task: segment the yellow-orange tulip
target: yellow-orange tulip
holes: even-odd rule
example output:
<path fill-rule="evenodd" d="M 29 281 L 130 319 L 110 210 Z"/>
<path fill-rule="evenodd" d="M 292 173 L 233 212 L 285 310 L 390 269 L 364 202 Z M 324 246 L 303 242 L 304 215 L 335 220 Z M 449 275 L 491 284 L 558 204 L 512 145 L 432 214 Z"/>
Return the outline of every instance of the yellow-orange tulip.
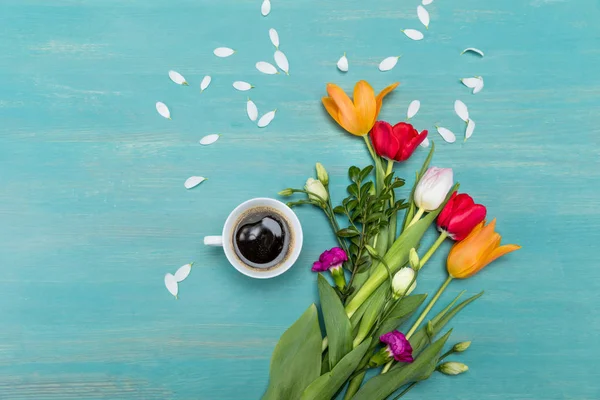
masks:
<path fill-rule="evenodd" d="M 364 136 L 368 134 L 378 117 L 382 104 L 383 98 L 397 87 L 400 83 L 395 83 L 387 87 L 376 96 L 372 87 L 368 82 L 362 80 L 355 84 L 353 98 L 353 102 L 340 87 L 331 83 L 327 85 L 327 91 L 329 96 L 322 99 L 323 104 L 330 115 L 340 126 L 350 133 L 357 136 Z"/>
<path fill-rule="evenodd" d="M 520 246 L 512 244 L 500 246 L 501 239 L 501 235 L 494 231 L 496 219 L 486 226 L 484 221 L 477 225 L 469 235 L 464 239 L 456 243 L 451 249 L 447 259 L 447 271 L 452 278 L 464 279 L 472 276 L 496 259 L 508 253 L 512 252 L 521 248 Z"/>

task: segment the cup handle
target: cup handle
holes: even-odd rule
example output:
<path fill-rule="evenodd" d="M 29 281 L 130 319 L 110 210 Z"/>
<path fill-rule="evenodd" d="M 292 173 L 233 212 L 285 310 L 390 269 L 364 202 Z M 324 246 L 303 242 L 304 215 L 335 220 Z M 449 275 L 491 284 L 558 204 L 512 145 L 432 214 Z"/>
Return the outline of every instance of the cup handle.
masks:
<path fill-rule="evenodd" d="M 209 246 L 213 246 L 222 247 L 223 245 L 223 240 L 222 236 L 207 236 L 205 237 L 204 238 L 204 244 Z"/>

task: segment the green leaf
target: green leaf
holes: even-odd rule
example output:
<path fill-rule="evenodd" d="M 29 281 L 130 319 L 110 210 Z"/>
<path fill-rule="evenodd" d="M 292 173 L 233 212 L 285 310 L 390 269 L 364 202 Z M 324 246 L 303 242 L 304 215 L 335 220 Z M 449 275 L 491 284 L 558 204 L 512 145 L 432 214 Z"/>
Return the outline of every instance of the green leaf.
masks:
<path fill-rule="evenodd" d="M 318 320 L 317 309 L 313 303 L 293 325 L 284 332 L 274 350 L 271 360 L 269 385 L 265 394 L 262 398 L 264 400 L 299 399 L 305 388 L 319 376 L 321 367 L 321 352 L 322 338 Z"/>
<path fill-rule="evenodd" d="M 360 234 L 354 227 L 350 227 L 348 228 L 342 229 L 337 232 L 337 236 L 341 237 L 345 237 L 348 238 L 357 236 Z"/>
<path fill-rule="evenodd" d="M 417 295 L 413 295 L 402 298 L 393 308 L 374 334 L 374 337 L 379 337 L 384 334 L 399 328 L 420 306 L 427 297 L 424 293 Z"/>
<path fill-rule="evenodd" d="M 360 181 L 364 181 L 374 168 L 372 165 L 369 165 L 363 169 L 360 173 L 359 175 L 359 179 Z"/>
<path fill-rule="evenodd" d="M 329 343 L 329 364 L 331 369 L 347 354 L 352 350 L 352 331 L 351 324 L 344 310 L 343 304 L 327 280 L 320 273 L 318 276 L 318 288 L 325 327 Z"/>
<path fill-rule="evenodd" d="M 365 198 L 365 200 L 367 199 L 367 195 L 373 186 L 373 182 L 368 182 L 363 185 L 362 186 L 360 192 L 361 198 Z"/>
<path fill-rule="evenodd" d="M 354 210 L 358 204 L 358 201 L 355 199 L 351 199 L 347 204 L 347 210 L 350 212 Z"/>
<path fill-rule="evenodd" d="M 363 357 L 369 348 L 371 340 L 367 340 L 353 350 L 344 357 L 340 361 L 330 372 L 319 377 L 308 386 L 302 395 L 301 400 L 330 400 L 338 391 L 355 370 Z"/>
<path fill-rule="evenodd" d="M 347 187 L 347 190 L 349 194 L 355 197 L 358 197 L 358 186 L 355 182 Z"/>
<path fill-rule="evenodd" d="M 395 189 L 401 187 L 405 185 L 405 180 L 403 179 L 397 178 L 391 183 L 390 187 L 393 189 Z"/>
<path fill-rule="evenodd" d="M 389 288 L 383 285 L 382 285 L 371 295 L 371 299 L 370 303 L 363 316 L 360 322 L 358 334 L 361 340 L 367 337 L 381 313 L 386 300 L 386 298 Z"/>
<path fill-rule="evenodd" d="M 409 383 L 425 379 L 434 371 L 442 349 L 452 331 L 448 331 L 444 336 L 434 343 L 429 346 L 416 358 L 414 362 L 407 364 L 402 363 L 400 367 L 392 369 L 386 373 L 371 378 L 357 393 L 351 400 L 383 400 L 392 394 L 399 388 Z"/>
<path fill-rule="evenodd" d="M 339 214 L 344 214 L 345 212 L 344 207 L 342 206 L 336 206 L 333 210 L 334 213 Z"/>
<path fill-rule="evenodd" d="M 355 182 L 358 180 L 360 174 L 360 170 L 359 168 L 355 166 L 351 166 L 348 171 L 349 177 L 349 179 Z"/>

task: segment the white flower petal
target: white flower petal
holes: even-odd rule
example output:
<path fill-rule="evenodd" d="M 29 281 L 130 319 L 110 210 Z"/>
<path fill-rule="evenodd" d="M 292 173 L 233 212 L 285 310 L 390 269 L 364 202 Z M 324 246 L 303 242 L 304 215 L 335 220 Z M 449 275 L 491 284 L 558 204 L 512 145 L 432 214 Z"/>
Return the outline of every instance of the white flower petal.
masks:
<path fill-rule="evenodd" d="M 344 53 L 344 55 L 339 59 L 337 63 L 337 67 L 340 71 L 345 72 L 347 72 L 349 68 L 349 65 L 348 60 L 346 56 L 346 53 Z"/>
<path fill-rule="evenodd" d="M 272 28 L 270 29 L 269 30 L 269 36 L 272 43 L 276 48 L 278 48 L 280 43 L 278 32 L 273 28 Z"/>
<path fill-rule="evenodd" d="M 233 49 L 225 47 L 218 47 L 220 48 L 216 48 L 213 52 L 215 56 L 223 58 L 228 57 L 235 53 L 235 52 Z"/>
<path fill-rule="evenodd" d="M 392 57 L 388 57 L 381 61 L 379 65 L 379 70 L 383 72 L 388 71 L 394 68 L 400 56 L 394 56 Z"/>
<path fill-rule="evenodd" d="M 185 85 L 187 86 L 188 84 L 184 77 L 179 73 L 175 71 L 171 70 L 170 70 L 168 74 L 169 74 L 169 78 L 175 83 L 181 85 Z"/>
<path fill-rule="evenodd" d="M 258 117 L 258 109 L 256 105 L 252 100 L 248 99 L 246 107 L 247 113 L 248 116 L 251 121 L 256 121 Z"/>
<path fill-rule="evenodd" d="M 471 119 L 469 119 L 465 134 L 465 141 L 471 137 L 474 131 L 476 126 L 475 122 Z"/>
<path fill-rule="evenodd" d="M 408 37 L 413 40 L 422 40 L 424 37 L 423 33 L 417 30 L 413 29 L 407 29 L 401 31 Z"/>
<path fill-rule="evenodd" d="M 164 282 L 167 289 L 171 294 L 177 298 L 178 294 L 178 284 L 176 279 L 174 275 L 170 273 L 167 273 L 164 278 Z"/>
<path fill-rule="evenodd" d="M 170 119 L 171 119 L 170 115 L 170 111 L 167 106 L 163 103 L 161 102 L 157 102 L 156 105 L 156 109 L 159 114 L 165 118 Z"/>
<path fill-rule="evenodd" d="M 484 57 L 484 52 L 476 48 L 467 48 L 461 52 L 461 55 L 465 54 L 467 52 L 473 52 L 481 56 L 482 57 Z"/>
<path fill-rule="evenodd" d="M 432 3 L 433 3 L 434 0 L 422 0 L 422 4 L 424 5 L 428 5 Z"/>
<path fill-rule="evenodd" d="M 448 129 L 446 128 L 436 126 L 436 128 L 438 132 L 446 142 L 450 143 L 454 143 L 456 141 L 456 137 L 454 133 Z"/>
<path fill-rule="evenodd" d="M 289 75 L 289 63 L 287 58 L 283 52 L 279 50 L 276 50 L 274 54 L 274 58 L 276 65 L 288 75 Z"/>
<path fill-rule="evenodd" d="M 463 121 L 468 122 L 469 118 L 469 114 L 467 106 L 462 101 L 458 100 L 456 100 L 454 104 L 454 109 L 456 113 Z"/>
<path fill-rule="evenodd" d="M 253 87 L 250 83 L 242 81 L 236 81 L 233 83 L 233 87 L 237 90 L 242 91 L 247 91 L 253 88 Z"/>
<path fill-rule="evenodd" d="M 474 94 L 476 94 L 480 92 L 484 87 L 484 83 L 483 78 L 482 78 L 479 84 L 474 88 L 473 93 Z"/>
<path fill-rule="evenodd" d="M 201 82 L 200 86 L 201 92 L 205 90 L 210 84 L 212 80 L 211 76 L 207 76 L 209 75 L 205 76 Z"/>
<path fill-rule="evenodd" d="M 190 263 L 182 266 L 178 269 L 174 275 L 176 282 L 181 282 L 186 279 L 189 275 L 191 271 L 192 267 L 192 263 Z"/>
<path fill-rule="evenodd" d="M 424 141 L 420 143 L 420 146 L 425 148 L 429 147 L 429 139 L 427 137 L 423 140 Z"/>
<path fill-rule="evenodd" d="M 267 16 L 270 13 L 271 9 L 271 4 L 270 0 L 264 0 L 261 6 L 261 13 L 263 16 Z"/>
<path fill-rule="evenodd" d="M 265 114 L 259 119 L 258 124 L 257 124 L 259 128 L 263 128 L 269 125 L 274 118 L 277 110 L 273 110 Z"/>
<path fill-rule="evenodd" d="M 205 136 L 198 142 L 202 145 L 206 145 L 204 146 L 210 145 L 216 142 L 220 137 L 220 135 L 218 134 L 211 134 L 206 136 Z"/>
<path fill-rule="evenodd" d="M 421 104 L 419 100 L 413 100 L 409 105 L 407 112 L 407 118 L 410 119 L 414 117 L 418 112 Z"/>
<path fill-rule="evenodd" d="M 427 30 L 430 22 L 430 16 L 427 10 L 421 5 L 420 4 L 417 8 L 417 14 L 420 21 L 426 28 Z"/>
<path fill-rule="evenodd" d="M 184 185 L 186 189 L 191 189 L 197 186 L 205 180 L 207 179 L 201 176 L 192 176 L 185 180 Z"/>
<path fill-rule="evenodd" d="M 267 62 L 261 61 L 256 63 L 256 68 L 261 72 L 267 74 L 278 74 L 276 67 L 269 63 Z"/>
<path fill-rule="evenodd" d="M 461 79 L 461 82 L 467 87 L 472 89 L 479 85 L 481 80 L 481 79 L 477 77 L 474 77 L 470 78 L 465 78 Z"/>

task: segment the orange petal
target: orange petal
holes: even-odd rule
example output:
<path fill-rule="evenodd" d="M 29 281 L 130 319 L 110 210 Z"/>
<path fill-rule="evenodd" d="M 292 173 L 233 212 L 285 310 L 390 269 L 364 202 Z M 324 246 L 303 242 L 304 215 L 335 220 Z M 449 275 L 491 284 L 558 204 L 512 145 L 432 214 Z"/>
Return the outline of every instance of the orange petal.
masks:
<path fill-rule="evenodd" d="M 385 88 L 377 95 L 376 100 L 376 110 L 375 117 L 373 123 L 374 123 L 381 110 L 383 98 L 392 91 L 399 85 L 399 81 L 395 83 L 390 85 Z"/>
<path fill-rule="evenodd" d="M 334 84 L 327 84 L 327 91 L 330 97 L 336 105 L 338 109 L 338 116 L 339 124 L 350 133 L 357 135 L 361 135 L 360 130 L 360 126 L 354 105 L 344 91 L 338 86 Z"/>
<path fill-rule="evenodd" d="M 336 104 L 331 98 L 327 97 L 323 97 L 322 100 L 324 106 L 326 110 L 329 114 L 337 123 L 341 125 L 339 119 L 339 112 L 338 108 Z"/>
<path fill-rule="evenodd" d="M 521 248 L 521 246 L 512 244 L 507 244 L 509 245 L 504 245 L 497 248 L 493 251 L 483 260 L 483 264 L 484 266 L 489 264 L 500 257 L 509 253 L 517 250 Z"/>
<path fill-rule="evenodd" d="M 376 103 L 374 91 L 370 84 L 362 79 L 355 85 L 353 97 L 356 114 L 362 135 L 366 135 L 370 131 L 375 121 Z"/>

